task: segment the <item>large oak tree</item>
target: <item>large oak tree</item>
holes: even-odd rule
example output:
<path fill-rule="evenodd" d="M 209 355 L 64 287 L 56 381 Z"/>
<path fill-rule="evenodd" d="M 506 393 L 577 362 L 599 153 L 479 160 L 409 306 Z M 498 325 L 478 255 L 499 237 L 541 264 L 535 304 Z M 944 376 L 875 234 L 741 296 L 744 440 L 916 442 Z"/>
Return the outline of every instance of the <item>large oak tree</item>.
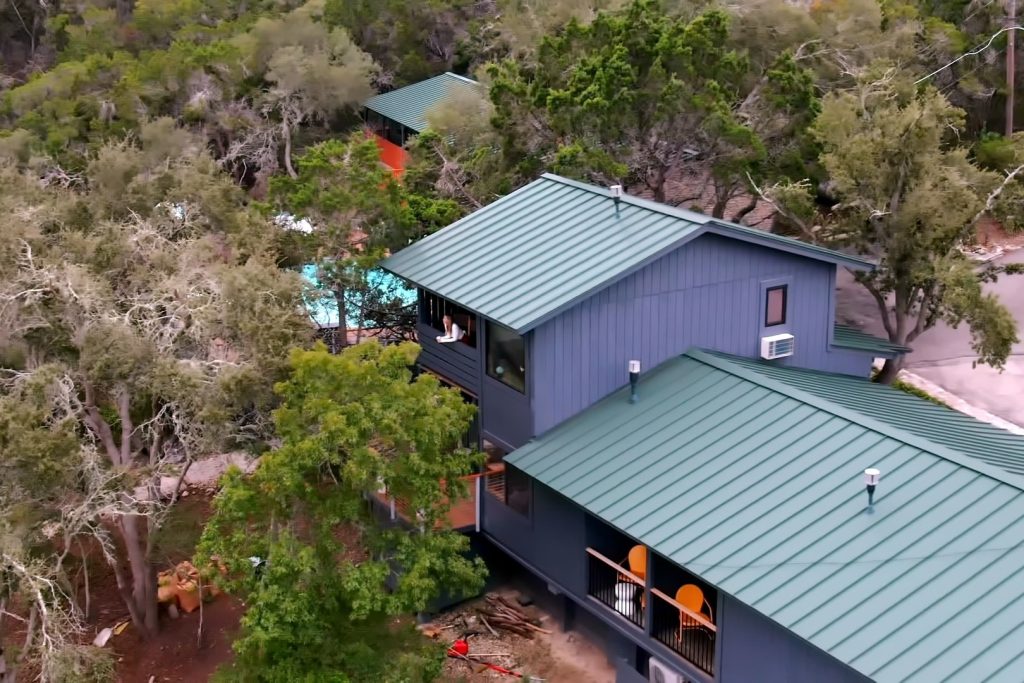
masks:
<path fill-rule="evenodd" d="M 976 166 L 957 137 L 965 115 L 934 88 L 916 86 L 892 68 L 868 74 L 855 88 L 827 95 L 812 131 L 823 149 L 819 160 L 837 203 L 824 213 L 819 212 L 809 183 L 782 185 L 769 192 L 788 220 L 802 232 L 805 238 L 861 255 L 877 263 L 877 269 L 853 274 L 877 303 L 879 317 L 891 342 L 906 346 L 942 320 L 952 325 L 967 324 L 971 331 L 973 348 L 980 362 L 1001 368 L 1018 337 L 1015 320 L 994 294 L 984 292 L 983 284 L 1017 268 L 973 263 L 961 248 L 972 239 L 976 222 L 1023 167 L 1016 167 L 1001 178 Z M 901 360 L 887 360 L 878 380 L 892 382 L 900 368 Z"/>

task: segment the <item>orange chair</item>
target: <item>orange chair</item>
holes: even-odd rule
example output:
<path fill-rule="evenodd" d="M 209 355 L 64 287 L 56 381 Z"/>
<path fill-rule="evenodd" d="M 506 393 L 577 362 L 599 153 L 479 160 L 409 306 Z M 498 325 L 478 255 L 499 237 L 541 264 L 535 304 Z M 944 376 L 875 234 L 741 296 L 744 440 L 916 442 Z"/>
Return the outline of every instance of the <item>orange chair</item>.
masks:
<path fill-rule="evenodd" d="M 678 589 L 675 596 L 676 602 L 693 612 L 699 614 L 714 624 L 711 606 L 705 598 L 702 590 L 694 584 L 685 584 Z M 701 624 L 680 610 L 680 627 L 678 636 L 681 641 L 684 630 L 703 629 Z"/>
<path fill-rule="evenodd" d="M 642 579 L 646 579 L 647 548 L 642 545 L 632 547 L 628 554 L 628 563 L 631 572 Z"/>

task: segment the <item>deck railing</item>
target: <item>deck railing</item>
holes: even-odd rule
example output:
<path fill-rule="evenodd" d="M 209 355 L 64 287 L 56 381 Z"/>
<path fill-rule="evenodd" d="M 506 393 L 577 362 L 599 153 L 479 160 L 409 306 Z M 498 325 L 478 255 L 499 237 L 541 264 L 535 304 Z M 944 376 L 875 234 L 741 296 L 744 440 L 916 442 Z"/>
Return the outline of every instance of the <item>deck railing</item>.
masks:
<path fill-rule="evenodd" d="M 479 532 L 480 516 L 480 495 L 484 490 L 504 502 L 505 494 L 504 464 L 491 464 L 486 467 L 485 472 L 459 477 L 467 483 L 468 498 L 461 498 L 453 503 L 447 515 L 447 520 L 451 527 L 457 530 L 467 530 L 474 527 Z M 421 523 L 419 516 L 403 501 L 394 497 L 384 488 L 375 493 L 377 499 L 386 509 L 386 513 L 392 522 L 400 521 L 418 527 Z M 439 527 L 444 526 L 439 522 Z"/>
<path fill-rule="evenodd" d="M 651 593 L 653 597 L 653 617 L 652 621 L 654 638 L 690 662 L 709 674 L 714 674 L 714 657 L 717 628 L 705 615 L 694 612 L 659 590 L 652 588 Z"/>
<path fill-rule="evenodd" d="M 487 464 L 485 471 L 485 485 L 486 491 L 504 503 L 505 501 L 505 468 L 504 463 Z"/>
<path fill-rule="evenodd" d="M 644 579 L 628 571 L 628 569 L 591 548 L 587 548 L 588 560 L 588 594 L 600 602 L 621 615 L 630 622 L 640 628 L 644 628 Z"/>

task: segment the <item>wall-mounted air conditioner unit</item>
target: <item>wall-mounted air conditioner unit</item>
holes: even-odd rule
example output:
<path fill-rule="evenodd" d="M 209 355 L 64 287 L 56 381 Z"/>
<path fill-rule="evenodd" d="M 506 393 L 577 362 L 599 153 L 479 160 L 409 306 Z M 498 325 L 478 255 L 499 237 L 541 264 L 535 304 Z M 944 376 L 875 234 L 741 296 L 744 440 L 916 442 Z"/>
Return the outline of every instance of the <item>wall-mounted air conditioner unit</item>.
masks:
<path fill-rule="evenodd" d="M 784 333 L 761 338 L 761 357 L 768 360 L 792 356 L 795 350 L 795 338 L 792 334 Z"/>
<path fill-rule="evenodd" d="M 658 660 L 651 656 L 648 663 L 649 677 L 650 683 L 686 683 L 682 675 L 674 671 Z"/>

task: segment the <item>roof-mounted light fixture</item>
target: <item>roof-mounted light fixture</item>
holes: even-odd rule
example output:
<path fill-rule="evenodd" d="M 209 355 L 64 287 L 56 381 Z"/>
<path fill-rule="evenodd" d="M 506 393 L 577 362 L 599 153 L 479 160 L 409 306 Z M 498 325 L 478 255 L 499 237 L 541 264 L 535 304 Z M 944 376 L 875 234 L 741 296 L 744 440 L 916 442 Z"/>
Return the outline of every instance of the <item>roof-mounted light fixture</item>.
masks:
<path fill-rule="evenodd" d="M 639 360 L 630 360 L 628 363 L 630 390 L 630 397 L 629 402 L 632 404 L 636 403 L 638 399 L 637 390 L 638 381 L 641 367 Z"/>
<path fill-rule="evenodd" d="M 869 500 L 869 507 L 873 505 L 874 492 L 879 481 L 881 473 L 877 468 L 869 468 L 864 471 L 864 480 Z"/>

